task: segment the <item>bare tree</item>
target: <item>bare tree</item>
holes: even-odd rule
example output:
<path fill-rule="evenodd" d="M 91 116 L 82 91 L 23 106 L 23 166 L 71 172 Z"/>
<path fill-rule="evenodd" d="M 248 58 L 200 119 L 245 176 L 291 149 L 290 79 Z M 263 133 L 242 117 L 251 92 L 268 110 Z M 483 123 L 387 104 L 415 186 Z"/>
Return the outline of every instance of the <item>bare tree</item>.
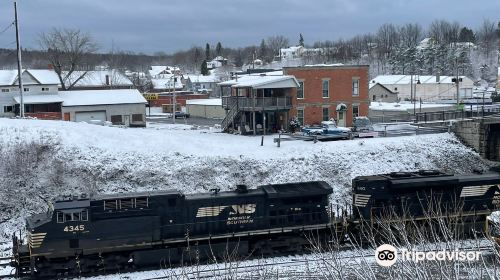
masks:
<path fill-rule="evenodd" d="M 489 59 L 490 55 L 494 48 L 496 36 L 496 31 L 495 24 L 489 20 L 485 19 L 479 29 L 477 33 L 479 37 L 479 41 L 486 55 L 486 58 Z"/>
<path fill-rule="evenodd" d="M 267 38 L 266 41 L 266 43 L 269 48 L 272 52 L 273 56 L 279 55 L 279 52 L 281 48 L 285 48 L 289 46 L 289 40 L 285 37 L 281 35 L 275 35 L 277 36 L 272 36 Z"/>
<path fill-rule="evenodd" d="M 400 41 L 403 46 L 409 48 L 416 47 L 418 44 L 422 37 L 422 28 L 418 23 L 412 24 L 413 23 L 408 23 L 401 27 L 399 31 L 400 37 Z"/>
<path fill-rule="evenodd" d="M 71 77 L 76 70 L 80 70 L 85 62 L 85 55 L 96 52 L 98 48 L 92 37 L 88 34 L 76 29 L 62 29 L 54 28 L 51 32 L 41 34 L 39 38 L 39 43 L 42 49 L 46 52 L 47 58 L 52 65 L 59 78 L 61 84 L 62 90 L 69 90 L 80 80 L 85 76 L 86 72 L 83 72 L 76 77 Z"/>

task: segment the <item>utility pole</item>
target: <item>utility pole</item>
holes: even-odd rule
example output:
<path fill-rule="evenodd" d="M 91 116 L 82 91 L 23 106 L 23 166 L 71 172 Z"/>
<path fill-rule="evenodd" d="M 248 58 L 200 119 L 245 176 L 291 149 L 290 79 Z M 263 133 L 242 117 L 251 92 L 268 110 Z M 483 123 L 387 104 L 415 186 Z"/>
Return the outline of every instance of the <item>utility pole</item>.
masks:
<path fill-rule="evenodd" d="M 175 67 L 174 65 L 173 74 L 173 88 L 172 97 L 173 105 L 172 109 L 173 113 L 173 124 L 177 123 L 176 122 L 176 115 L 175 117 L 176 109 L 176 95 L 175 88 L 176 82 L 175 71 Z"/>
<path fill-rule="evenodd" d="M 20 117 L 24 119 L 24 109 L 23 90 L 24 92 L 22 81 L 22 70 L 21 55 L 21 51 L 19 33 L 18 15 L 17 12 L 17 3 L 16 1 L 14 3 L 15 17 L 16 37 L 17 51 L 17 55 L 18 77 L 18 81 L 20 96 Z"/>
<path fill-rule="evenodd" d="M 458 55 L 456 58 L 456 87 L 457 103 L 457 110 L 458 110 L 460 102 L 459 101 L 459 72 L 458 59 Z"/>

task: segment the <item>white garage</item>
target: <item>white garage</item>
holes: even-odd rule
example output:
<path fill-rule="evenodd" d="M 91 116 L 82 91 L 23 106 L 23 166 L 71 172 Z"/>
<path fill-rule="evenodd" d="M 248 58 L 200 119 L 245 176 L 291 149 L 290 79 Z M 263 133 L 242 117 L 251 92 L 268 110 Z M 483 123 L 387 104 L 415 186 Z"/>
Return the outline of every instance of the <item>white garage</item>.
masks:
<path fill-rule="evenodd" d="M 139 91 L 135 89 L 114 89 L 112 90 L 94 90 L 68 91 L 60 92 L 59 94 L 63 100 L 62 109 L 63 119 L 67 121 L 86 122 L 108 121 L 115 125 L 120 125 L 140 127 L 146 126 L 145 114 L 146 110 L 145 105 L 147 102 Z"/>
<path fill-rule="evenodd" d="M 98 121 L 96 120 L 102 121 L 106 121 L 106 111 L 90 111 L 86 112 L 75 112 L 75 121 L 78 122 L 85 122 Z"/>

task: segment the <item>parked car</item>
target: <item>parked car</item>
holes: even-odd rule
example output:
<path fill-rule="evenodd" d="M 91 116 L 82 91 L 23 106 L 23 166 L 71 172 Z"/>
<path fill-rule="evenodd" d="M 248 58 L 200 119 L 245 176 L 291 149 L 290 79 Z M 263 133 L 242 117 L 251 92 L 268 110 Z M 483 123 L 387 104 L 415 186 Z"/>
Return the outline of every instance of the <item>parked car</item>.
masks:
<path fill-rule="evenodd" d="M 175 113 L 175 117 L 176 119 L 179 118 L 189 118 L 190 116 L 190 114 L 183 112 L 180 111 Z"/>
<path fill-rule="evenodd" d="M 375 131 L 373 126 L 371 122 L 368 117 L 362 116 L 358 117 L 353 118 L 353 123 L 352 132 L 354 137 L 364 138 L 371 137 L 377 137 L 379 133 Z"/>
<path fill-rule="evenodd" d="M 305 127 L 302 131 L 303 135 L 310 136 L 317 135 L 326 136 L 330 138 L 337 138 L 350 139 L 351 137 L 351 130 L 348 128 L 342 127 L 338 127 L 334 121 L 323 121 L 320 126 Z"/>

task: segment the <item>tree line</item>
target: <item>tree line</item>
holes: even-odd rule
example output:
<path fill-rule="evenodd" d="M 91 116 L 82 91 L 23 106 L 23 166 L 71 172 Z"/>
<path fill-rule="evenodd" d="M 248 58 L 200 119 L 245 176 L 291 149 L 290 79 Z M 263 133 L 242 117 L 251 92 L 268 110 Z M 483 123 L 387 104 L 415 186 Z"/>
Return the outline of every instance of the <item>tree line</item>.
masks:
<path fill-rule="evenodd" d="M 114 49 L 108 52 L 100 53 L 96 43 L 89 34 L 77 30 L 55 29 L 42 34 L 39 39 L 41 50 L 24 50 L 23 55 L 24 66 L 35 68 L 46 68 L 49 63 L 57 70 L 69 72 L 78 69 L 92 69 L 97 65 L 105 65 L 124 70 L 144 72 L 152 65 L 176 65 L 191 73 L 208 74 L 207 62 L 218 56 L 223 56 L 237 67 L 252 63 L 257 59 L 267 63 L 280 60 L 279 55 L 280 49 L 294 45 L 319 50 L 307 53 L 301 58 L 303 63 L 327 63 L 370 64 L 372 75 L 387 74 L 453 75 L 457 73 L 490 81 L 496 78 L 496 66 L 499 62 L 500 54 L 500 22 L 496 23 L 486 19 L 476 30 L 455 22 L 436 20 L 425 29 L 419 23 L 409 23 L 402 25 L 384 24 L 374 33 L 361 34 L 348 39 L 318 41 L 307 45 L 304 34 L 299 34 L 296 42 L 292 42 L 282 34 L 264 38 L 256 45 L 236 48 L 224 47 L 221 42 L 211 44 L 207 42 L 204 47 L 196 46 L 170 54 L 159 52 L 149 55 Z M 6 49 L 0 49 L 0 67 L 15 67 L 15 51 Z M 78 42 L 88 42 L 78 52 L 79 58 L 68 56 L 64 58 L 60 54 L 69 55 L 75 45 L 67 44 L 72 38 Z M 424 38 L 430 38 L 424 45 L 420 44 Z M 67 61 L 65 65 L 57 65 L 58 61 Z"/>

